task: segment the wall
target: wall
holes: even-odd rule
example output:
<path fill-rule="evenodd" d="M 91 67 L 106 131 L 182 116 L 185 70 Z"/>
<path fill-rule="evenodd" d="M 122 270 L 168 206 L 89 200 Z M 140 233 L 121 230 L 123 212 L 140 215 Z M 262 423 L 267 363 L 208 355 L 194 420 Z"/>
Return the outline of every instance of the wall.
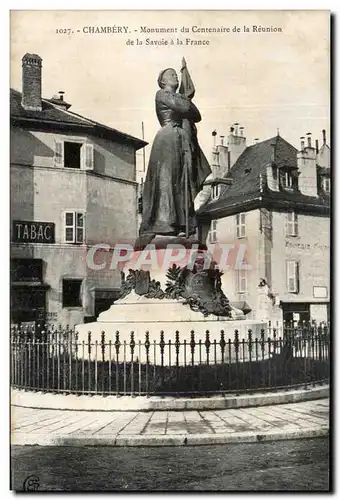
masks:
<path fill-rule="evenodd" d="M 41 131 L 33 131 L 25 129 L 19 127 L 11 128 L 11 136 L 10 151 L 12 164 L 21 164 L 56 168 L 53 163 L 55 144 L 55 140 L 73 140 L 71 138 L 87 140 L 94 144 L 94 171 L 100 174 L 132 181 L 136 180 L 135 167 L 135 151 L 132 146 L 123 144 L 105 139 L 73 132 L 69 134 L 63 134 Z M 60 170 L 64 167 L 58 167 Z"/>
<path fill-rule="evenodd" d="M 272 289 L 279 294 L 282 301 L 314 302 L 314 303 L 321 301 L 313 297 L 313 286 L 328 286 L 328 296 L 330 292 L 329 284 L 330 276 L 330 222 L 328 217 L 298 214 L 298 237 L 287 237 L 285 225 L 286 223 L 286 214 L 282 212 L 273 212 L 273 228 L 272 269 Z M 300 294 L 288 293 L 286 285 L 286 260 L 300 260 Z M 329 297 L 322 302 L 329 302 Z"/>
<path fill-rule="evenodd" d="M 261 319 L 258 283 L 262 277 L 266 278 L 271 292 L 277 295 L 279 300 L 286 302 L 306 302 L 311 303 L 311 318 L 320 321 L 321 316 L 325 319 L 326 305 L 329 301 L 330 287 L 330 248 L 329 244 L 330 232 L 329 218 L 298 214 L 298 229 L 299 235 L 295 237 L 286 237 L 286 212 L 270 212 L 264 209 L 246 212 L 246 238 L 236 240 L 236 228 L 235 215 L 217 220 L 217 242 L 222 243 L 246 243 L 249 250 L 249 261 L 253 268 L 247 272 L 248 292 L 241 294 L 237 293 L 237 272 L 232 269 L 225 270 L 222 279 L 224 292 L 231 301 L 239 301 L 246 300 L 253 310 L 247 317 Z M 300 260 L 300 294 L 288 293 L 286 281 L 286 260 Z M 282 320 L 282 310 L 277 303 L 268 305 L 273 323 Z M 328 299 L 318 299 L 313 296 L 313 286 L 328 286 Z M 217 245 L 208 245 L 212 253 Z"/>
<path fill-rule="evenodd" d="M 238 239 L 236 235 L 236 215 L 234 215 L 219 219 L 217 222 L 216 234 L 219 244 L 234 244 L 236 250 L 230 250 L 228 262 L 231 268 L 223 270 L 224 274 L 222 278 L 223 289 L 228 298 L 233 302 L 240 301 L 247 301 L 252 308 L 256 308 L 257 287 L 259 283 L 261 275 L 261 270 L 259 258 L 259 236 L 260 214 L 260 210 L 254 210 L 246 213 L 246 237 Z M 240 244 L 245 245 L 247 250 L 246 259 L 252 269 L 246 270 L 247 276 L 247 292 L 243 293 L 238 293 L 237 280 L 238 273 L 235 267 L 237 256 L 237 251 Z M 209 250 L 212 252 L 218 248 L 216 245 L 208 245 Z M 250 319 L 254 317 L 254 312 L 246 316 Z"/>
<path fill-rule="evenodd" d="M 94 172 L 77 169 L 66 169 L 54 166 L 54 139 L 67 138 L 67 136 L 44 132 L 30 131 L 15 127 L 11 131 L 11 220 L 46 221 L 55 223 L 56 244 L 46 244 L 12 243 L 11 248 L 11 258 L 27 257 L 44 259 L 44 283 L 50 287 L 47 293 L 47 312 L 58 314 L 57 322 L 73 325 L 82 322 L 85 316 L 92 316 L 94 312 L 94 288 L 120 288 L 120 272 L 108 269 L 99 272 L 89 269 L 86 262 L 87 245 L 64 244 L 64 210 L 82 210 L 86 212 L 86 244 L 129 241 L 134 242 L 137 232 L 137 199 L 135 177 L 135 153 L 132 147 L 128 147 L 102 139 L 94 139 Z M 83 293 L 83 308 L 62 308 L 62 278 L 79 278 L 84 280 Z"/>

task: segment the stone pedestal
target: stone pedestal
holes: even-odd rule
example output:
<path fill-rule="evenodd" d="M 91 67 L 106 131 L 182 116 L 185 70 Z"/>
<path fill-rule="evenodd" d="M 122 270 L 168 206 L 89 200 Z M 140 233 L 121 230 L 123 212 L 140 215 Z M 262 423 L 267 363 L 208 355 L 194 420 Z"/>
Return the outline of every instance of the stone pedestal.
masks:
<path fill-rule="evenodd" d="M 145 249 L 135 252 L 123 267 L 124 279 L 122 288 L 123 297 L 117 301 L 106 311 L 100 314 L 96 322 L 75 326 L 79 334 L 78 340 L 87 342 L 89 330 L 91 334 L 91 343 L 100 342 L 103 330 L 105 334 L 105 343 L 112 342 L 112 350 L 114 354 L 114 344 L 117 339 L 116 332 L 119 332 L 119 341 L 122 345 L 128 360 L 130 355 L 130 342 L 132 337 L 135 343 L 133 357 L 145 363 L 146 357 L 145 341 L 147 337 L 150 344 L 149 354 L 151 363 L 160 363 L 160 349 L 159 344 L 164 338 L 164 364 L 172 364 L 176 359 L 176 340 L 180 342 L 180 365 L 191 360 L 190 343 L 194 335 L 196 345 L 195 358 L 204 362 L 206 351 L 205 343 L 208 337 L 211 344 L 209 350 L 213 359 L 220 363 L 223 357 L 220 342 L 223 337 L 228 344 L 228 338 L 233 342 L 237 331 L 239 341 L 247 340 L 251 329 L 253 339 L 260 338 L 262 328 L 266 328 L 266 324 L 255 320 L 247 320 L 242 311 L 237 310 L 227 303 L 224 310 L 223 305 L 227 300 L 220 287 L 219 272 L 215 273 L 215 263 L 211 263 L 209 272 L 203 269 L 202 264 L 207 252 L 203 248 L 199 249 L 195 263 L 200 261 L 200 265 L 189 270 L 182 282 L 180 272 L 175 280 L 169 279 L 170 256 L 166 254 L 167 248 L 151 248 L 149 260 Z M 193 255 L 189 253 L 194 243 L 190 242 L 186 252 L 181 253 L 182 258 L 174 256 L 175 266 L 179 271 L 185 269 Z M 206 313 L 214 309 L 216 303 L 216 311 L 222 311 L 222 314 Z M 208 290 L 204 297 L 205 285 Z"/>

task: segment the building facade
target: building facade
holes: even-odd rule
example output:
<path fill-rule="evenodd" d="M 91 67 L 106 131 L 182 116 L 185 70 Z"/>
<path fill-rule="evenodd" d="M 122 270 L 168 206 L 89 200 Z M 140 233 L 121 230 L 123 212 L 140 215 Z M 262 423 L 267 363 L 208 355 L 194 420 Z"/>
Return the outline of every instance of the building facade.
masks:
<path fill-rule="evenodd" d="M 94 245 L 103 244 L 113 246 L 118 243 L 133 243 L 137 235 L 137 212 L 136 151 L 146 145 L 144 141 L 69 111 L 70 105 L 64 101 L 63 93 L 50 99 L 43 99 L 41 95 L 42 81 L 42 59 L 36 54 L 26 54 L 22 60 L 22 93 L 11 89 L 11 132 L 10 155 L 11 214 L 11 313 L 13 322 L 44 320 L 71 326 L 97 317 L 100 311 L 107 309 L 118 296 L 120 288 L 120 272 L 108 266 L 92 266 L 89 251 Z"/>
<path fill-rule="evenodd" d="M 200 208 L 201 237 L 206 240 L 212 252 L 219 245 L 227 244 L 245 248 L 246 261 L 241 265 L 235 265 L 235 259 L 225 266 L 223 280 L 224 289 L 230 301 L 250 304 L 251 311 L 247 317 L 252 318 L 297 324 L 304 321 L 328 322 L 330 314 L 330 198 L 331 183 L 330 149 L 326 142 L 326 134 L 324 130 L 321 148 L 316 140 L 313 146 L 310 134 L 301 138 L 301 147 L 299 151 L 278 135 L 263 142 L 257 142 L 248 148 L 242 131 L 236 126 L 231 128 L 226 145 L 222 143 L 214 148 L 215 175 L 212 182 L 213 186 L 211 200 Z"/>

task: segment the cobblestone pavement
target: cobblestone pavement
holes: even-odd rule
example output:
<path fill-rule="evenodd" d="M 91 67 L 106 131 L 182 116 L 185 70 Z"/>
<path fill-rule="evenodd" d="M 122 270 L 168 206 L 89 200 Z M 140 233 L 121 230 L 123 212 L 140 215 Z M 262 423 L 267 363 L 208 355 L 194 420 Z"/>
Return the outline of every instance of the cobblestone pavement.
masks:
<path fill-rule="evenodd" d="M 251 408 L 210 411 L 162 411 L 140 412 L 112 412 L 52 410 L 12 407 L 12 427 L 11 440 L 13 445 L 33 444 L 48 445 L 75 445 L 84 444 L 85 439 L 88 445 L 104 444 L 120 446 L 129 445 L 142 445 L 146 446 L 176 444 L 197 444 L 220 443 L 238 441 L 250 441 L 255 437 L 262 439 L 287 439 L 297 437 L 313 437 L 327 434 L 329 423 L 329 399 L 321 399 L 313 401 Z"/>

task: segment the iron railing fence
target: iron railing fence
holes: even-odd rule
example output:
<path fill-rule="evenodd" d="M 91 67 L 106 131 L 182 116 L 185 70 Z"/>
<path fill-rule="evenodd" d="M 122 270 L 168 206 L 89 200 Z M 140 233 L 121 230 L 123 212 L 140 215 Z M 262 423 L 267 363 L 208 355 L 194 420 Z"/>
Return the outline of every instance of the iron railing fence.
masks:
<path fill-rule="evenodd" d="M 99 340 L 94 340 L 90 331 L 85 339 L 80 340 L 77 332 L 67 328 L 40 328 L 38 334 L 34 329 L 14 327 L 11 333 L 11 382 L 13 387 L 28 390 L 65 393 L 101 395 L 195 395 L 277 389 L 327 382 L 329 378 L 330 346 L 329 326 L 308 325 L 303 328 L 284 328 L 283 335 L 278 335 L 274 327 L 269 333 L 263 329 L 257 337 L 250 329 L 242 339 L 237 329 L 231 338 L 227 338 L 223 330 L 213 338 L 207 329 L 203 337 L 192 331 L 187 336 L 176 331 L 171 340 L 165 340 L 169 336 L 162 330 L 156 340 L 147 331 L 143 340 L 135 340 L 135 333 L 131 332 L 128 339 L 122 339 L 121 333 L 108 334 L 103 331 Z"/>

